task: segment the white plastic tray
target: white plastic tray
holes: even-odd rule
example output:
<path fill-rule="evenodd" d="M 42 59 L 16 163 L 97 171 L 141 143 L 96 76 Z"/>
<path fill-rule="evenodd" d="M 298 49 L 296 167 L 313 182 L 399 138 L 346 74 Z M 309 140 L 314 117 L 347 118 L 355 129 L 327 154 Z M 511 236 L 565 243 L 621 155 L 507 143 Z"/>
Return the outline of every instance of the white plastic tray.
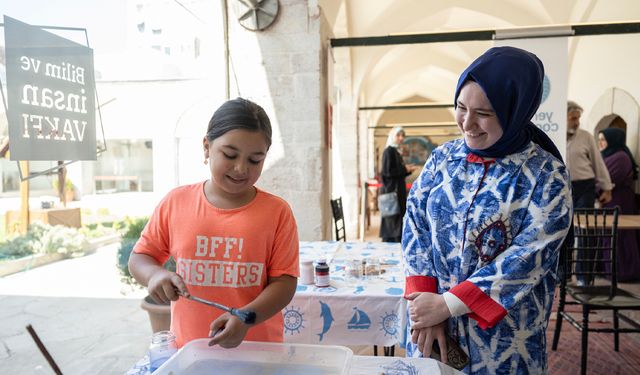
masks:
<path fill-rule="evenodd" d="M 352 351 L 348 348 L 340 346 L 255 342 L 246 341 L 233 349 L 225 349 L 218 346 L 208 347 L 209 339 L 197 339 L 188 343 L 172 357 L 153 373 L 153 375 L 211 375 L 215 374 L 236 375 L 347 375 L 350 370 Z"/>

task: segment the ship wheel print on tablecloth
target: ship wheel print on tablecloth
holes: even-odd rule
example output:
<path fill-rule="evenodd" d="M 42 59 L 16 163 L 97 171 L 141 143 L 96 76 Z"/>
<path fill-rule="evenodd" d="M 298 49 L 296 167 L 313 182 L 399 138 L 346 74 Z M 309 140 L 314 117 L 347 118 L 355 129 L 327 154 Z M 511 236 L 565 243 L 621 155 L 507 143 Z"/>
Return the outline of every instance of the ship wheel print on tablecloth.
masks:
<path fill-rule="evenodd" d="M 501 214 L 497 214 L 485 221 L 481 228 L 473 231 L 470 240 L 475 246 L 478 252 L 481 263 L 486 263 L 490 262 L 507 248 L 511 243 L 511 227 L 508 219 L 503 219 Z"/>
<path fill-rule="evenodd" d="M 381 329 L 384 333 L 386 337 L 388 334 L 388 336 L 396 338 L 398 337 L 399 329 L 399 318 L 397 314 L 393 312 L 390 313 L 387 313 L 381 317 Z"/>
<path fill-rule="evenodd" d="M 294 306 L 289 307 L 291 308 L 286 308 L 283 315 L 285 334 L 289 332 L 292 336 L 294 333 L 299 334 L 304 327 L 303 323 L 304 323 L 303 313 L 299 310 L 301 309 Z"/>

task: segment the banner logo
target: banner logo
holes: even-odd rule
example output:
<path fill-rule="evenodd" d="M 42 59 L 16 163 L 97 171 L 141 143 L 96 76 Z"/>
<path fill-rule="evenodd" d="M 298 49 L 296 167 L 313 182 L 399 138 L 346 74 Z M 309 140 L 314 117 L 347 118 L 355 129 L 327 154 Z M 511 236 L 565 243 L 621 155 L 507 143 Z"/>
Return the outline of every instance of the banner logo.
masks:
<path fill-rule="evenodd" d="M 543 83 L 543 89 L 541 101 L 541 104 L 545 102 L 549 96 L 550 94 L 551 89 L 551 85 L 549 77 L 545 74 L 544 76 Z"/>

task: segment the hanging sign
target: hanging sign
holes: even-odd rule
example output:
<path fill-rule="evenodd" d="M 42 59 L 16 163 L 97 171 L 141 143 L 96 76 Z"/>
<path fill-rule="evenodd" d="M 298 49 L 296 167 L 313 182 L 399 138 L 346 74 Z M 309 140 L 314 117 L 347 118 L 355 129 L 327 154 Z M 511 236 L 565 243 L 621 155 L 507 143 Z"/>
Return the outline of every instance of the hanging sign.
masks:
<path fill-rule="evenodd" d="M 10 155 L 11 160 L 96 160 L 95 85 L 92 49 L 4 15 L 6 62 L 6 70 Z"/>

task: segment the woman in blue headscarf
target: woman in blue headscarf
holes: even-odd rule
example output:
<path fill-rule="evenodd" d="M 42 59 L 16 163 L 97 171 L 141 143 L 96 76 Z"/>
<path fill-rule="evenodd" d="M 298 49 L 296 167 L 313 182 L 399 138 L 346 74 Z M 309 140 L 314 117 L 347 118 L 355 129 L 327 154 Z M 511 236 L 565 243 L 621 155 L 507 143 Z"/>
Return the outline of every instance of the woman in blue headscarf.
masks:
<path fill-rule="evenodd" d="M 619 206 L 619 214 L 637 214 L 634 185 L 638 177 L 638 167 L 633 156 L 625 143 L 626 134 L 624 130 L 619 128 L 607 128 L 598 133 L 599 147 L 606 166 L 614 186 L 611 201 L 603 206 L 612 207 Z M 617 277 L 618 281 L 631 281 L 640 279 L 640 253 L 637 240 L 637 231 L 629 230 L 619 231 L 617 242 L 616 264 Z M 606 263 L 604 267 L 610 267 L 610 263 Z"/>
<path fill-rule="evenodd" d="M 407 356 L 430 356 L 434 340 L 441 353 L 447 353 L 445 334 L 449 335 L 468 355 L 471 361 L 462 371 L 475 374 L 543 373 L 547 371 L 546 339 L 545 335 L 553 299 L 559 249 L 570 227 L 572 208 L 569 177 L 558 150 L 550 139 L 530 121 L 541 102 L 544 68 L 540 60 L 532 53 L 512 47 L 496 47 L 488 50 L 471 64 L 459 78 L 455 94 L 455 118 L 464 138 L 446 143 L 434 150 L 408 196 L 402 242 L 406 279 L 405 296 L 409 301 L 408 313 L 410 321 Z"/>

